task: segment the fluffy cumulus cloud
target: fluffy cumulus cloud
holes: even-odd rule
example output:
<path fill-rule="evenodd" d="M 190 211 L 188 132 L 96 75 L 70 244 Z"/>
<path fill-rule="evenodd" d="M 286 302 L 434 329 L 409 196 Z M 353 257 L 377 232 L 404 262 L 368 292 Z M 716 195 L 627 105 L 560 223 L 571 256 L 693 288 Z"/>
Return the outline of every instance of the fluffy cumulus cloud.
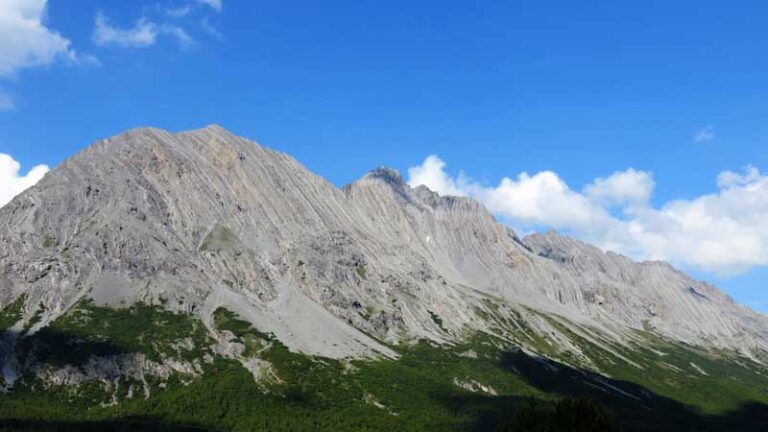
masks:
<path fill-rule="evenodd" d="M 585 193 L 591 200 L 609 204 L 619 205 L 632 204 L 644 204 L 650 199 L 655 183 L 651 173 L 644 171 L 638 171 L 632 168 L 625 171 L 618 171 L 605 178 L 596 178 L 593 183 L 585 187 Z"/>
<path fill-rule="evenodd" d="M 515 178 L 504 177 L 496 186 L 485 186 L 476 182 L 462 172 L 455 179 L 444 171 L 445 163 L 437 156 L 431 155 L 420 165 L 408 169 L 408 182 L 411 186 L 424 185 L 443 195 L 471 196 L 481 202 L 492 212 L 514 227 L 523 230 L 541 227 L 546 227 L 565 230 L 577 226 L 581 232 L 589 232 L 596 226 L 604 225 L 610 218 L 608 212 L 591 201 L 584 195 L 574 191 L 554 172 L 544 171 L 533 175 L 523 172 Z"/>
<path fill-rule="evenodd" d="M 481 184 L 462 173 L 453 178 L 444 170 L 445 163 L 436 156 L 429 156 L 423 163 L 408 170 L 408 183 L 413 186 L 422 184 L 442 194 L 469 196 L 481 202 L 504 222 L 522 231 L 554 228 L 607 249 L 626 254 L 638 259 L 661 259 L 721 274 L 736 274 L 754 267 L 768 265 L 768 177 L 752 166 L 741 172 L 722 172 L 717 179 L 717 191 L 689 200 L 673 200 L 656 207 L 649 204 L 655 184 L 651 173 L 630 168 L 595 180 L 578 190 L 574 190 L 554 172 L 546 171 L 533 174 L 522 173 L 513 178 L 504 177 L 495 187 Z"/>
<path fill-rule="evenodd" d="M 0 207 L 4 206 L 14 197 L 40 180 L 49 169 L 46 165 L 38 165 L 33 168 L 25 175 L 21 175 L 20 171 L 21 165 L 9 155 L 0 153 Z"/>
<path fill-rule="evenodd" d="M 47 26 L 45 22 L 47 10 L 47 0 L 0 0 L 0 78 L 12 79 L 23 69 L 48 66 L 57 60 L 62 59 L 72 64 L 94 66 L 101 64 L 95 56 L 85 54 L 80 54 L 73 49 L 69 40 Z M 12 98 L 6 93 L 0 91 L 0 110 L 15 110 L 15 104 Z"/>
<path fill-rule="evenodd" d="M 408 169 L 409 183 L 411 186 L 424 185 L 437 192 L 444 195 L 464 195 L 463 191 L 464 187 L 459 187 L 456 182 L 443 170 L 445 163 L 435 155 L 431 155 L 426 158 L 422 164 Z"/>
<path fill-rule="evenodd" d="M 18 70 L 31 67 L 48 65 L 60 57 L 76 59 L 76 53 L 70 47 L 70 41 L 49 28 L 44 23 L 47 5 L 47 0 L 1 0 L 0 5 L 0 75 L 7 77 L 14 75 Z"/>
<path fill-rule="evenodd" d="M 523 172 L 514 179 L 504 177 L 496 187 L 483 187 L 477 184 L 464 181 L 472 195 L 484 202 L 491 211 L 500 214 L 513 221 L 522 221 L 527 225 L 549 225 L 555 228 L 563 228 L 571 225 L 585 228 L 607 216 L 582 195 L 571 190 L 568 186 L 556 173 L 549 171 L 543 171 L 533 175 Z"/>

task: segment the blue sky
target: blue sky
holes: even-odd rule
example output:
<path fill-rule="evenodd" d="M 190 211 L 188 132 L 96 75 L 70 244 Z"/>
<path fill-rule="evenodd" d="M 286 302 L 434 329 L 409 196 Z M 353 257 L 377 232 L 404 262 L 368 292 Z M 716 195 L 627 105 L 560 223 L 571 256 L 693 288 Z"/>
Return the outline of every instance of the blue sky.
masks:
<path fill-rule="evenodd" d="M 139 125 L 184 130 L 215 123 L 296 157 L 313 171 L 342 186 L 378 165 L 399 168 L 410 181 L 425 183 L 439 192 L 465 194 L 483 201 L 502 220 L 523 232 L 553 228 L 639 258 L 662 258 L 725 288 L 742 302 L 768 312 L 768 187 L 760 168 L 768 166 L 768 25 L 768 6 L 761 2 L 619 2 L 320 1 L 157 0 L 153 1 L 9 0 L 0 5 L 0 120 L 0 153 L 5 155 L 7 190 L 23 189 L 36 175 L 24 180 L 28 170 L 40 164 L 53 166 L 93 141 Z"/>

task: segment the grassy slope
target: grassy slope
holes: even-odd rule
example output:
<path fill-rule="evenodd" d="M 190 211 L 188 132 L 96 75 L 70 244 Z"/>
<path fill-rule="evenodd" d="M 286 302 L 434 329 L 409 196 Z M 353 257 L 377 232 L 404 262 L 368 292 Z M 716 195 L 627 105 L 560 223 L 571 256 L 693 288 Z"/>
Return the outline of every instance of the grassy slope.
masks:
<path fill-rule="evenodd" d="M 22 313 L 24 302 L 26 298 L 26 295 L 21 295 L 16 299 L 2 311 L 0 311 L 0 332 L 6 331 L 9 328 L 18 322 L 22 317 Z"/>
<path fill-rule="evenodd" d="M 724 430 L 761 430 L 766 424 L 764 405 L 744 406 L 750 402 L 767 403 L 768 381 L 756 365 L 740 365 L 712 358 L 693 349 L 659 340 L 653 342 L 668 354 L 662 360 L 679 368 L 682 372 L 660 364 L 659 355 L 647 349 L 626 350 L 622 353 L 646 368 L 642 371 L 602 352 L 585 340 L 579 345 L 615 378 L 609 383 L 627 393 L 630 397 L 595 384 L 600 377 L 579 369 L 532 357 L 493 337 L 479 334 L 459 346 L 437 347 L 424 342 L 395 348 L 402 354 L 399 360 L 355 361 L 347 362 L 293 353 L 270 335 L 259 332 L 230 312 L 219 309 L 213 318 L 218 331 L 229 331 L 246 346 L 244 356 L 256 356 L 270 363 L 278 379 L 258 383 L 238 361 L 217 357 L 213 363 L 204 364 L 205 374 L 184 385 L 177 377 L 166 383 L 150 380 L 152 397 L 125 397 L 130 382 L 123 380 L 117 391 L 101 383 L 90 383 L 75 390 L 63 386 L 41 391 L 41 384 L 28 377 L 9 394 L 0 394 L 0 422 L 10 429 L 59 430 L 87 429 L 100 430 L 139 430 L 151 428 L 194 428 L 229 430 L 437 431 L 448 430 L 557 430 L 580 419 L 589 423 L 582 430 L 603 430 L 608 421 L 618 430 L 669 430 L 673 429 Z M 82 364 L 90 354 L 110 355 L 139 352 L 156 361 L 168 356 L 191 360 L 211 353 L 212 339 L 197 319 L 144 305 L 118 310 L 101 308 L 85 303 L 39 332 L 23 340 L 19 350 L 51 365 Z M 191 337 L 195 347 L 181 351 L 170 348 L 172 342 Z M 491 387 L 494 394 L 464 389 L 456 384 Z M 121 402 L 112 406 L 99 406 L 111 400 L 115 392 Z M 691 361 L 708 372 L 708 377 L 691 368 Z M 595 400 L 606 408 L 607 414 L 587 400 Z M 749 409 L 749 413 L 731 411 Z"/>

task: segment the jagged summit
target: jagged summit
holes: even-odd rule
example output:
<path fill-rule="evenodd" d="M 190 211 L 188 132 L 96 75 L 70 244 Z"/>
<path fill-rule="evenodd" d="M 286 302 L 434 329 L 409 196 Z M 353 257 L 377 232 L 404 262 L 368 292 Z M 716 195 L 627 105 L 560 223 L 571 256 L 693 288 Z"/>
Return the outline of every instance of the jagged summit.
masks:
<path fill-rule="evenodd" d="M 140 126 L 132 128 L 109 138 L 115 139 L 124 135 L 132 135 L 149 133 L 150 134 L 154 133 L 159 134 L 168 134 L 172 135 L 177 134 L 209 134 L 226 135 L 235 136 L 232 132 L 220 125 L 215 123 L 212 123 L 196 129 L 186 130 L 175 132 L 152 126 Z"/>
<path fill-rule="evenodd" d="M 43 180 L 0 210 L 0 307 L 24 295 L 24 316 L 41 316 L 31 331 L 39 330 L 83 299 L 93 299 L 97 304 L 117 306 L 141 302 L 196 314 L 210 325 L 213 310 L 225 305 L 294 349 L 332 357 L 394 355 L 381 341 L 393 343 L 422 338 L 443 342 L 460 340 L 468 331 L 497 332 L 495 321 L 486 318 L 500 307 L 527 317 L 533 311 L 560 321 L 583 337 L 614 342 L 633 340 L 639 330 L 705 347 L 733 350 L 752 356 L 768 347 L 768 324 L 765 317 L 730 301 L 722 292 L 668 267 L 641 264 L 555 234 L 528 236 L 521 240 L 473 199 L 440 195 L 422 186 L 410 188 L 396 170 L 379 167 L 341 190 L 308 170 L 294 159 L 212 125 L 194 131 L 173 133 L 153 128 L 140 128 L 97 142 L 53 169 Z M 572 337 L 548 319 L 530 317 L 528 325 L 535 331 L 551 336 L 566 350 Z"/>
<path fill-rule="evenodd" d="M 397 187 L 403 188 L 406 185 L 399 171 L 385 166 L 381 166 L 372 170 L 365 175 L 364 178 L 381 180 L 387 183 Z"/>
<path fill-rule="evenodd" d="M 213 123 L 195 131 L 191 131 L 191 132 L 202 131 L 217 134 L 225 134 L 232 135 L 232 133 L 220 125 L 215 123 Z"/>

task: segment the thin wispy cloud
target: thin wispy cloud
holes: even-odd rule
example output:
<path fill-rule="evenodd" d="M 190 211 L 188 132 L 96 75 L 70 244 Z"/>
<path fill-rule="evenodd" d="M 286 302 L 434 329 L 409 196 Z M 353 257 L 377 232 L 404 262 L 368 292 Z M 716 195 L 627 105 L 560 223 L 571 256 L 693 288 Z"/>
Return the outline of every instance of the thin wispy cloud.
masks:
<path fill-rule="evenodd" d="M 106 16 L 102 12 L 98 12 L 95 18 L 95 27 L 92 39 L 95 44 L 101 46 L 107 46 L 134 47 L 138 48 L 151 46 L 155 44 L 159 31 L 159 26 L 143 17 L 138 20 L 133 27 L 125 28 L 121 28 L 114 26 Z"/>
<path fill-rule="evenodd" d="M 198 4 L 200 4 L 208 6 L 212 8 L 217 12 L 221 12 L 223 7 L 223 3 L 222 0 L 196 0 Z"/>
<path fill-rule="evenodd" d="M 198 10 L 197 15 L 200 20 L 199 28 L 204 33 L 218 40 L 222 39 L 221 33 L 211 25 L 205 12 L 212 9 L 217 12 L 221 11 L 223 6 L 221 1 L 201 0 L 191 0 L 175 4 L 165 7 L 158 5 L 154 8 L 145 9 L 139 19 L 129 26 L 120 26 L 115 24 L 101 11 L 96 14 L 92 39 L 94 44 L 102 47 L 143 48 L 155 46 L 162 37 L 174 38 L 181 50 L 187 50 L 197 43 L 187 30 L 193 22 L 191 15 Z"/>
<path fill-rule="evenodd" d="M 693 138 L 694 142 L 706 142 L 714 140 L 715 138 L 714 128 L 712 126 L 708 126 L 699 130 L 695 133 Z"/>
<path fill-rule="evenodd" d="M 191 4 L 186 4 L 181 6 L 175 7 L 171 7 L 164 9 L 165 14 L 175 18 L 179 18 L 184 17 L 188 15 L 192 12 L 193 8 Z"/>
<path fill-rule="evenodd" d="M 161 28 L 161 33 L 168 35 L 174 38 L 177 42 L 179 46 L 182 50 L 186 50 L 194 46 L 195 42 L 184 29 L 175 26 L 165 25 Z"/>
<path fill-rule="evenodd" d="M 209 10 L 212 9 L 216 12 L 221 12 L 223 8 L 223 4 L 221 0 L 189 0 L 181 4 L 172 5 L 164 9 L 164 13 L 172 17 L 179 18 L 187 16 L 194 12 L 197 9 L 205 8 Z"/>
<path fill-rule="evenodd" d="M 413 186 L 424 185 L 442 194 L 468 196 L 478 200 L 503 221 L 521 232 L 543 229 L 557 229 L 593 244 L 640 259 L 662 259 L 720 274 L 738 274 L 755 267 L 768 265 L 768 175 L 762 174 L 756 167 L 748 167 L 742 172 L 725 171 L 718 175 L 716 192 L 689 199 L 671 200 L 657 207 L 649 202 L 656 184 L 650 172 L 631 169 L 615 172 L 606 178 L 597 178 L 580 190 L 573 190 L 556 172 L 544 171 L 534 174 L 522 173 L 513 178 L 505 177 L 495 186 L 482 185 L 461 172 L 454 178 L 444 171 L 445 163 L 434 155 L 408 170 L 408 183 Z"/>
<path fill-rule="evenodd" d="M 136 22 L 134 26 L 126 28 L 121 28 L 114 26 L 106 16 L 101 12 L 96 15 L 94 32 L 92 37 L 94 44 L 101 46 L 111 46 L 137 48 L 142 48 L 149 47 L 155 44 L 160 36 L 168 36 L 176 40 L 180 48 L 185 49 L 189 48 L 194 44 L 194 40 L 188 35 L 186 31 L 179 27 L 166 24 L 161 25 L 142 17 Z"/>
<path fill-rule="evenodd" d="M 201 19 L 200 24 L 201 29 L 207 34 L 215 39 L 220 41 L 224 39 L 224 37 L 222 33 L 210 23 L 207 16 Z"/>

